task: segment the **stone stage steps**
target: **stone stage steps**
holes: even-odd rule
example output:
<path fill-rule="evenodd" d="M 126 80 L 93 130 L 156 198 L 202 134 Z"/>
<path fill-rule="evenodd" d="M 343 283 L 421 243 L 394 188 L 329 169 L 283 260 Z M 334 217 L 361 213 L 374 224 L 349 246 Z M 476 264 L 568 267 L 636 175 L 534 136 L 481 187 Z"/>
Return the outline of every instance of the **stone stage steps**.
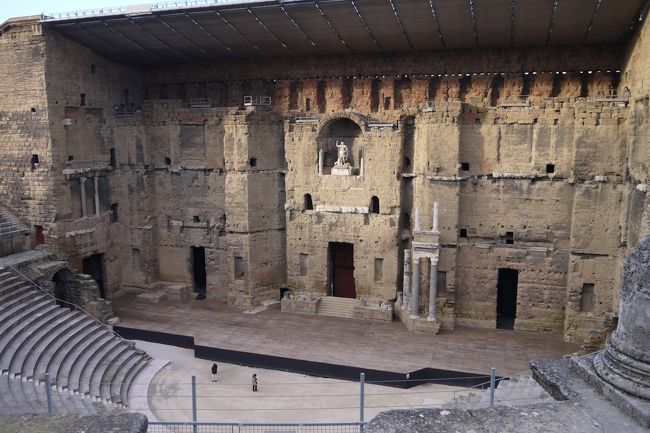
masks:
<path fill-rule="evenodd" d="M 326 316 L 346 318 L 354 318 L 354 309 L 359 303 L 358 299 L 336 297 L 332 296 L 321 297 L 316 314 Z"/>

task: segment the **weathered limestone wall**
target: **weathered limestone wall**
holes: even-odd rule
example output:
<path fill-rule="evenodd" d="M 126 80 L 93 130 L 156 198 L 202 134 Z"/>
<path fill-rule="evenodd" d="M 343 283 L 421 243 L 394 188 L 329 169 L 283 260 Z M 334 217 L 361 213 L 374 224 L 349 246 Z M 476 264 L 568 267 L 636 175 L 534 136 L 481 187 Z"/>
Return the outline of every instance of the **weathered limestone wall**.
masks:
<path fill-rule="evenodd" d="M 9 20 L 0 30 L 0 74 L 3 78 L 0 84 L 0 163 L 0 201 L 15 212 L 22 221 L 32 226 L 37 225 L 42 226 L 48 237 L 53 234 L 55 211 L 52 198 L 53 186 L 49 180 L 49 174 L 52 169 L 52 162 L 44 70 L 46 44 L 39 25 L 33 20 L 26 18 Z M 37 155 L 38 163 L 32 163 L 33 155 Z"/>
<path fill-rule="evenodd" d="M 90 50 L 47 29 L 44 35 L 46 45 L 44 78 L 47 83 L 47 99 L 52 163 L 49 182 L 54 189 L 53 197 L 56 204 L 56 244 L 61 257 L 69 261 L 78 272 L 82 271 L 82 259 L 93 254 L 104 254 L 103 265 L 105 272 L 104 283 L 108 294 L 115 291 L 129 278 L 128 271 L 131 258 L 130 253 L 132 246 L 137 246 L 145 252 L 150 241 L 148 231 L 141 228 L 147 224 L 134 211 L 132 219 L 121 214 L 117 222 L 113 222 L 113 213 L 110 206 L 114 198 L 121 197 L 122 209 L 143 205 L 141 189 L 130 187 L 127 192 L 121 188 L 129 183 L 140 185 L 147 179 L 143 172 L 137 180 L 123 172 L 113 175 L 116 168 L 111 165 L 111 149 L 115 149 L 115 160 L 126 161 L 120 152 L 125 144 L 113 135 L 117 113 L 123 114 L 140 106 L 142 101 L 142 83 L 137 70 L 108 60 Z M 113 176 L 123 178 L 118 182 L 113 182 Z"/>
<path fill-rule="evenodd" d="M 10 141 L 3 138 L 1 151 L 20 160 L 2 159 L 8 179 L 0 184 L 0 192 L 20 214 L 51 225 L 49 235 L 78 270 L 85 256 L 104 252 L 109 297 L 123 290 L 152 291 L 169 282 L 195 286 L 191 248 L 205 248 L 207 296 L 245 307 L 278 297 L 281 287 L 323 295 L 331 293 L 329 242 L 353 243 L 356 296 L 372 302 L 393 300 L 402 287 L 403 253 L 415 239 L 415 216 L 419 208 L 422 230 L 431 231 L 434 202 L 439 210 L 438 312 L 445 328 L 456 323 L 495 327 L 498 269 L 518 270 L 517 329 L 564 332 L 568 339 L 593 341 L 611 325 L 616 309 L 621 257 L 650 227 L 647 198 L 648 148 L 648 26 L 646 22 L 624 58 L 620 46 L 453 52 L 238 61 L 153 67 L 142 70 L 115 64 L 53 32 L 16 27 L 0 35 L 8 63 L 24 64 L 31 78 L 13 82 L 23 99 L 2 121 Z M 351 176 L 331 175 L 341 140 L 348 146 Z M 429 267 L 420 266 L 421 308 L 428 306 Z M 243 107 L 243 96 L 272 96 L 272 107 Z M 34 148 L 46 155 L 32 173 L 30 160 Z M 25 188 L 42 193 L 31 201 L 18 198 Z M 192 106 L 196 98 L 208 98 L 205 107 Z M 0 92 L 10 96 L 11 86 L 0 85 Z"/>

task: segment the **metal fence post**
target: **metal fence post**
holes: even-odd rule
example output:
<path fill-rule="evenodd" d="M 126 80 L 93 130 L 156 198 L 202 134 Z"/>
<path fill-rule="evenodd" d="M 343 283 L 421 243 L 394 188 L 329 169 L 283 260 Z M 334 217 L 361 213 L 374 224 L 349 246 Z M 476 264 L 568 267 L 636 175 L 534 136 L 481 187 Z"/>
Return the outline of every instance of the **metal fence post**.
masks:
<path fill-rule="evenodd" d="M 46 372 L 45 375 L 45 384 L 47 400 L 48 413 L 52 413 L 52 404 L 51 385 L 51 381 L 50 374 Z"/>
<path fill-rule="evenodd" d="M 196 381 L 196 377 L 194 374 L 192 377 L 192 411 L 193 429 L 193 433 L 197 433 L 198 430 L 197 425 L 197 404 Z"/>
<path fill-rule="evenodd" d="M 491 408 L 494 404 L 495 384 L 496 368 L 492 367 L 491 369 L 490 386 L 490 406 Z"/>
<path fill-rule="evenodd" d="M 364 400 L 365 394 L 364 390 L 365 380 L 365 373 L 361 372 L 360 375 L 360 417 L 359 415 L 360 431 L 363 432 L 364 430 Z"/>

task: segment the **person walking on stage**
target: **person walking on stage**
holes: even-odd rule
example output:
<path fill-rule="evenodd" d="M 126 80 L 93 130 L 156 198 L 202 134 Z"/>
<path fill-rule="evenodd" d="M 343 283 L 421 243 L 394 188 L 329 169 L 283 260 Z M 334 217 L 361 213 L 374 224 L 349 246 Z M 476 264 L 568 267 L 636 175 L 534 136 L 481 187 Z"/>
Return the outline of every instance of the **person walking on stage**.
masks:
<path fill-rule="evenodd" d="M 258 384 L 257 375 L 255 374 L 253 374 L 251 384 L 252 382 L 252 388 L 253 392 L 257 392 L 258 390 Z"/>
<path fill-rule="evenodd" d="M 216 363 L 213 363 L 212 367 L 211 368 L 212 382 L 217 382 L 217 375 L 218 367 Z"/>

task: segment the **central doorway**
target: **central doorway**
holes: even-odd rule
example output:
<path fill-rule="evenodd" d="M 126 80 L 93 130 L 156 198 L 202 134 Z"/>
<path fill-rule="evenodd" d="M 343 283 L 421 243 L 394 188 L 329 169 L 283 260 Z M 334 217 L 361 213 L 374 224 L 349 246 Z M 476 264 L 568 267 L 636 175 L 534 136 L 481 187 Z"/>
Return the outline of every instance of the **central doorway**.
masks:
<path fill-rule="evenodd" d="M 205 299 L 206 289 L 206 272 L 205 249 L 204 247 L 191 247 L 191 255 L 193 274 L 194 290 L 197 294 L 197 299 Z"/>
<path fill-rule="evenodd" d="M 332 295 L 337 297 L 352 298 L 356 298 L 355 282 L 354 277 L 354 255 L 353 244 L 349 243 L 329 242 L 329 250 L 332 290 Z"/>
<path fill-rule="evenodd" d="M 503 268 L 498 270 L 497 295 L 497 329 L 514 329 L 516 314 L 517 298 L 518 270 Z"/>
<path fill-rule="evenodd" d="M 105 286 L 104 284 L 105 280 L 104 253 L 97 253 L 91 255 L 87 257 L 82 259 L 82 271 L 83 273 L 91 276 L 96 282 L 98 287 L 99 293 L 101 298 L 105 298 Z"/>

